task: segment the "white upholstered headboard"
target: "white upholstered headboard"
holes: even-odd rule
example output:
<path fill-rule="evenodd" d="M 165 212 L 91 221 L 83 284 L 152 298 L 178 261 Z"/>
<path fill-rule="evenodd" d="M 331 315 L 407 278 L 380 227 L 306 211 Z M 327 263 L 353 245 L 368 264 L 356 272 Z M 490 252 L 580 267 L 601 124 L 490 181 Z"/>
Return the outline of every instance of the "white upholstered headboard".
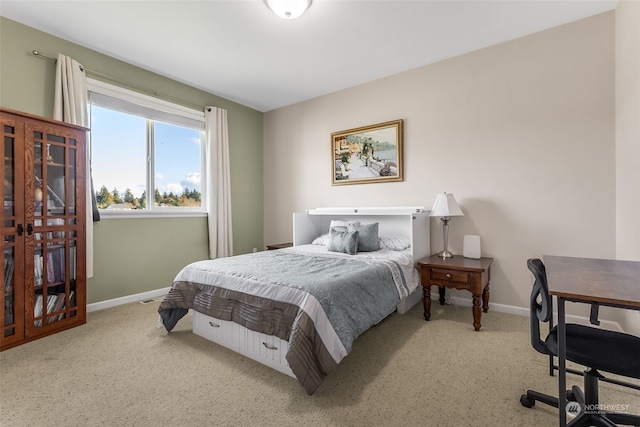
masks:
<path fill-rule="evenodd" d="M 415 261 L 430 255 L 430 236 L 429 211 L 421 207 L 364 207 L 360 208 L 321 208 L 308 210 L 304 213 L 293 213 L 293 245 L 309 244 L 317 237 L 328 232 L 331 220 L 351 221 L 355 220 L 364 223 L 379 222 L 379 236 L 401 236 L 411 239 L 413 255 Z"/>

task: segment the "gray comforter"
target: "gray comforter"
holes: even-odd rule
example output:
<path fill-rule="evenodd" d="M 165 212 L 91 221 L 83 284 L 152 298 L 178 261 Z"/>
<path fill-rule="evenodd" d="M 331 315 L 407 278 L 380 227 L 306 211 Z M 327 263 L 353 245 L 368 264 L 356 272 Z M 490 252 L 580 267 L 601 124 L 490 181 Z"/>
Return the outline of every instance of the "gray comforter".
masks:
<path fill-rule="evenodd" d="M 251 330 L 275 336 L 290 342 L 286 358 L 293 372 L 308 394 L 313 394 L 324 379 L 350 351 L 354 340 L 365 331 L 393 312 L 401 298 L 406 297 L 409 292 L 402 267 L 395 261 L 382 258 L 365 259 L 330 252 L 310 253 L 291 249 L 268 251 L 192 263 L 184 268 L 177 276 L 168 294 L 160 304 L 159 311 L 164 325 L 169 332 L 190 308 L 216 318 L 233 321 Z"/>

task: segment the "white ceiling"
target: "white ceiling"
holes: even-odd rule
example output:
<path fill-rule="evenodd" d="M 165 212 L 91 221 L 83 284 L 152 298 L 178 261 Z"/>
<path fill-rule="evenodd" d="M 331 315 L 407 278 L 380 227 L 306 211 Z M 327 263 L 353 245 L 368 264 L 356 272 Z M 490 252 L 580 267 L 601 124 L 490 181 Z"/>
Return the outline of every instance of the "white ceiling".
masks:
<path fill-rule="evenodd" d="M 298 20 L 284 20 L 275 16 L 261 0 L 144 0 L 134 1 L 112 0 L 0 0 L 0 15 L 110 56 L 264 112 L 377 79 L 610 10 L 615 8 L 617 0 L 315 0 L 309 10 Z M 60 52 L 41 52 L 54 57 Z"/>

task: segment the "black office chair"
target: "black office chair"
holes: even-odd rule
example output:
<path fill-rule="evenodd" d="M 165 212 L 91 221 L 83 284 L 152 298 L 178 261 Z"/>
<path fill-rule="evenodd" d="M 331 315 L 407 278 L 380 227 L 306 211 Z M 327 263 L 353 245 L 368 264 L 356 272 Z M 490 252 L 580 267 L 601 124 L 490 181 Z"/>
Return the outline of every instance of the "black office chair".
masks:
<path fill-rule="evenodd" d="M 640 379 L 640 337 L 593 327 L 574 324 L 566 324 L 566 359 L 586 367 L 584 374 L 584 393 L 577 385 L 566 391 L 567 401 L 579 403 L 581 409 L 579 415 L 568 424 L 572 426 L 614 426 L 618 424 L 640 426 L 640 416 L 624 413 L 614 413 L 599 410 L 598 389 L 599 378 L 603 378 L 599 370 L 614 374 L 632 378 Z M 540 322 L 551 324 L 553 309 L 552 298 L 548 291 L 546 272 L 543 262 L 539 259 L 528 259 L 527 264 L 535 279 L 530 301 L 531 331 L 531 344 L 540 353 L 551 356 L 558 356 L 557 327 L 552 327 L 544 342 L 540 337 Z M 519 399 L 522 405 L 529 408 L 533 407 L 536 401 L 558 408 L 559 404 L 558 398 L 530 390 Z"/>

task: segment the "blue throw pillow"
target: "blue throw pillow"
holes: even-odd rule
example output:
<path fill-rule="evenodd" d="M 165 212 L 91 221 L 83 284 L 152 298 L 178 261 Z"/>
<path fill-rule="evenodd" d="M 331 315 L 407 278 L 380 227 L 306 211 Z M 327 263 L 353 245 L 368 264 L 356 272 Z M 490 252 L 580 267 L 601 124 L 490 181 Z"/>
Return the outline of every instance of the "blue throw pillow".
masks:
<path fill-rule="evenodd" d="M 343 227 L 335 227 L 330 229 L 328 246 L 327 247 L 329 251 L 340 252 L 346 253 L 352 255 L 356 255 L 358 248 L 358 239 L 359 231 L 350 231 Z"/>
<path fill-rule="evenodd" d="M 348 228 L 349 231 L 358 231 L 359 234 L 358 239 L 358 246 L 357 250 L 360 252 L 367 252 L 376 251 L 380 249 L 379 244 L 379 238 L 378 233 L 379 223 L 375 222 L 377 223 L 363 224 L 357 226 L 349 225 Z"/>

